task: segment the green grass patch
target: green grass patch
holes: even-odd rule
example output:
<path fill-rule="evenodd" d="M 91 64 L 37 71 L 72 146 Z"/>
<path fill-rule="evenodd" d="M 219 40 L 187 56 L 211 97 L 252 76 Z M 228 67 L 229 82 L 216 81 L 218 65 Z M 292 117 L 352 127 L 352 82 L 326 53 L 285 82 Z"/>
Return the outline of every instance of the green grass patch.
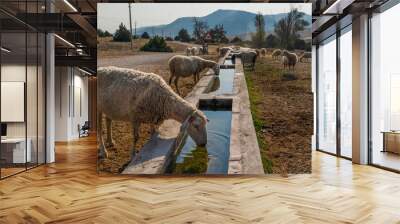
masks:
<path fill-rule="evenodd" d="M 255 87 L 253 79 L 254 75 L 260 75 L 256 73 L 259 67 L 257 62 L 255 71 L 245 71 L 245 77 L 249 94 L 250 102 L 250 106 L 253 122 L 256 132 L 258 144 L 261 150 L 261 157 L 263 165 L 264 171 L 266 173 L 272 173 L 272 167 L 273 165 L 271 160 L 267 156 L 264 152 L 268 151 L 268 146 L 267 142 L 262 134 L 262 129 L 266 126 L 266 122 L 262 118 L 259 111 L 257 106 L 262 103 L 263 97 L 261 91 Z"/>

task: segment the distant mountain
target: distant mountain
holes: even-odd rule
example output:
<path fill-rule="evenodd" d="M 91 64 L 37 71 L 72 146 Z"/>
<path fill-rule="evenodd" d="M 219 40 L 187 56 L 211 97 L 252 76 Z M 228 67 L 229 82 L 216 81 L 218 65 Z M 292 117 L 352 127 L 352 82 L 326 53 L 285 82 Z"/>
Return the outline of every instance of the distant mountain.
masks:
<path fill-rule="evenodd" d="M 247 40 L 249 36 L 249 33 L 255 32 L 254 19 L 256 15 L 255 13 L 237 10 L 224 10 L 220 9 L 208 15 L 203 17 L 199 17 L 199 20 L 207 22 L 210 29 L 216 25 L 223 24 L 224 28 L 227 32 L 227 36 L 231 37 L 236 36 L 245 37 Z M 184 28 L 188 30 L 189 34 L 192 35 L 193 31 L 193 17 L 182 17 L 177 19 L 169 24 L 155 26 L 141 27 L 136 30 L 139 35 L 146 31 L 151 35 L 161 35 L 175 37 L 180 29 Z M 265 28 L 268 33 L 272 33 L 276 22 L 285 17 L 288 13 L 279 13 L 281 14 L 264 15 L 265 24 Z M 311 15 L 304 14 L 303 18 L 311 24 Z"/>

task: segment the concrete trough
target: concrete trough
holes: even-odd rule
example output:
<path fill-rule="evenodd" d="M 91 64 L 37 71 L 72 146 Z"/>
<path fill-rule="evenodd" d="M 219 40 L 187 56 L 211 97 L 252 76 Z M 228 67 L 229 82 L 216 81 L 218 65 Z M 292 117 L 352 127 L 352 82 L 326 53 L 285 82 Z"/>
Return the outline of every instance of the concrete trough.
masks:
<path fill-rule="evenodd" d="M 201 109 L 209 107 L 225 109 L 231 110 L 229 149 L 226 174 L 264 174 L 263 167 L 255 130 L 251 114 L 249 97 L 242 64 L 240 58 L 236 58 L 234 65 L 223 65 L 229 53 L 218 60 L 222 70 L 226 66 L 234 67 L 232 85 L 232 91 L 228 92 L 219 92 L 216 83 L 222 76 L 216 76 L 210 71 L 204 76 L 200 80 L 189 94 L 184 99 Z M 125 174 L 164 174 L 171 163 L 174 159 L 179 148 L 185 144 L 186 134 L 180 131 L 180 123 L 172 120 L 168 120 L 161 125 L 158 131 L 159 133 L 154 135 L 139 153 L 138 159 L 131 162 L 122 173 Z"/>

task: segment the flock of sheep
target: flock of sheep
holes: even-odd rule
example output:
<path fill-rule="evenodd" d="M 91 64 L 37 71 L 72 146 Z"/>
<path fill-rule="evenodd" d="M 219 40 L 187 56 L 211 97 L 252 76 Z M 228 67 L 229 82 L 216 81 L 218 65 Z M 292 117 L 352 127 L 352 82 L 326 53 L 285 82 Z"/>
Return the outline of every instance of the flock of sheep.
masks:
<path fill-rule="evenodd" d="M 205 47 L 187 47 L 186 50 L 186 56 L 193 56 L 203 54 L 208 54 L 208 49 Z"/>
<path fill-rule="evenodd" d="M 185 50 L 187 55 L 177 55 L 170 58 L 168 64 L 170 72 L 169 85 L 159 75 L 152 73 L 147 73 L 137 70 L 114 67 L 114 66 L 98 68 L 98 126 L 101 131 L 103 119 L 101 119 L 104 113 L 106 120 L 106 127 L 107 133 L 105 143 L 102 134 L 98 135 L 100 139 L 99 158 L 108 158 L 107 147 L 111 147 L 114 145 L 111 126 L 113 120 L 131 122 L 133 138 L 132 158 L 134 158 L 136 152 L 135 147 L 139 137 L 139 129 L 142 123 L 152 124 L 153 128 L 169 118 L 180 122 L 198 146 L 204 146 L 207 142 L 207 133 L 206 128 L 207 118 L 202 112 L 182 98 L 178 86 L 178 81 L 180 77 L 186 77 L 193 76 L 195 83 L 199 81 L 200 72 L 210 68 L 217 76 L 219 73 L 219 64 L 213 61 L 204 59 L 195 55 L 205 50 L 197 47 L 189 47 Z M 228 52 L 234 61 L 236 57 L 240 57 L 244 66 L 253 69 L 257 57 L 264 57 L 270 53 L 273 59 L 280 59 L 284 67 L 294 68 L 300 57 L 300 61 L 312 58 L 310 52 L 305 52 L 299 57 L 294 53 L 284 50 L 239 48 L 234 46 L 224 47 L 216 49 L 220 57 L 225 56 Z M 170 86 L 173 81 L 177 91 L 176 94 Z"/>

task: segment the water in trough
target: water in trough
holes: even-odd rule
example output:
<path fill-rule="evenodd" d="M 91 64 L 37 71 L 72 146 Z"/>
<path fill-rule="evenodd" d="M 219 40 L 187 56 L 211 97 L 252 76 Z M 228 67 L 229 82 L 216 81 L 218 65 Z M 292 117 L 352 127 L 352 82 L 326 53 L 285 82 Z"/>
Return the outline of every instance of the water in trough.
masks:
<path fill-rule="evenodd" d="M 220 85 L 219 83 L 219 87 L 216 91 L 216 94 L 228 94 L 233 92 L 233 85 L 234 79 L 235 69 L 220 69 L 219 75 L 217 78 L 219 79 Z"/>
<path fill-rule="evenodd" d="M 206 147 L 197 147 L 193 140 L 188 135 L 186 142 L 177 157 L 173 169 L 172 173 L 179 174 L 227 174 L 228 168 L 230 141 L 231 124 L 232 112 L 225 110 L 203 110 L 209 121 L 207 125 L 207 133 L 208 141 Z"/>

